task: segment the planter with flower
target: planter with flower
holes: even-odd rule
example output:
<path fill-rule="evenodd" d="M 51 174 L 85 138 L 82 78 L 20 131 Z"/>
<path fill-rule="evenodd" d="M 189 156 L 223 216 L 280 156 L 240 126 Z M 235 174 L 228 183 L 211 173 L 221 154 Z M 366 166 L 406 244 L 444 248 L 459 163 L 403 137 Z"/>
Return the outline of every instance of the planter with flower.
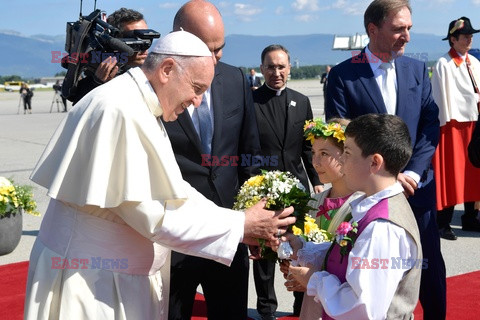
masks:
<path fill-rule="evenodd" d="M 0 255 L 4 255 L 13 251 L 19 243 L 22 232 L 22 211 L 37 216 L 40 214 L 36 211 L 36 203 L 34 200 L 31 186 L 24 186 L 15 184 L 14 182 L 6 178 L 0 176 Z"/>
<path fill-rule="evenodd" d="M 236 210 L 244 210 L 250 208 L 263 198 L 267 199 L 266 208 L 270 210 L 279 210 L 291 206 L 295 207 L 293 215 L 297 218 L 294 226 L 303 230 L 305 221 L 305 215 L 312 208 L 307 205 L 311 198 L 308 192 L 306 192 L 300 181 L 289 172 L 275 171 L 268 171 L 262 170 L 262 174 L 252 177 L 243 184 L 237 196 L 233 209 Z M 259 239 L 261 250 L 261 255 L 266 259 L 278 260 L 277 253 L 271 250 L 271 248 L 267 247 L 264 240 Z M 288 242 L 282 242 L 281 247 L 288 244 Z M 290 232 L 293 226 L 289 226 Z"/>

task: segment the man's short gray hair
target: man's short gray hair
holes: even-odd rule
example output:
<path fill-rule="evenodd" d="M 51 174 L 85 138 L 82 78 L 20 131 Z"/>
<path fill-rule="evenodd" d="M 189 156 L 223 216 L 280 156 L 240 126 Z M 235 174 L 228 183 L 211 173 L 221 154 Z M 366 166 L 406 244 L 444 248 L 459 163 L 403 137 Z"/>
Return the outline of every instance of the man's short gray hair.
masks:
<path fill-rule="evenodd" d="M 152 72 L 161 64 L 164 59 L 169 58 L 173 58 L 177 64 L 181 71 L 186 68 L 195 60 L 193 59 L 199 57 L 185 56 L 180 56 L 163 54 L 151 52 L 148 55 L 142 67 L 146 72 Z"/>
<path fill-rule="evenodd" d="M 412 10 L 410 4 L 408 0 L 374 0 L 367 8 L 364 14 L 364 25 L 368 36 L 368 25 L 371 23 L 380 28 L 391 12 L 398 12 L 401 8 L 407 7 L 411 14 Z"/>

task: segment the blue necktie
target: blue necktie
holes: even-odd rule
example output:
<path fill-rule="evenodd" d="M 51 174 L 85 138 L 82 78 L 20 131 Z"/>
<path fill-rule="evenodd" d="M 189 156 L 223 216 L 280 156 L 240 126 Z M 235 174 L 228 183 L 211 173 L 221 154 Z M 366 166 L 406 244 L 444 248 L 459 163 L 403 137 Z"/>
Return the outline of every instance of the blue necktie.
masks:
<path fill-rule="evenodd" d="M 201 140 L 202 148 L 202 152 L 205 154 L 211 154 L 211 146 L 213 131 L 212 120 L 209 108 L 206 99 L 205 95 L 204 95 L 200 106 L 195 109 L 198 115 L 199 123 L 199 135 Z"/>

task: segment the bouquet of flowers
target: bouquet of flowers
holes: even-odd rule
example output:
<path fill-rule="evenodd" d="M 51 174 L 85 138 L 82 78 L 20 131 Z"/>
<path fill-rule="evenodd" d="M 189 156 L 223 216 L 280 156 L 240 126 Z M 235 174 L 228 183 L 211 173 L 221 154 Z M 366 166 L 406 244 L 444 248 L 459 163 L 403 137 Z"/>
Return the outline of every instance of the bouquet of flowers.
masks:
<path fill-rule="evenodd" d="M 333 240 L 333 235 L 325 230 L 324 229 L 320 229 L 314 218 L 309 215 L 305 216 L 304 228 L 303 230 L 294 226 L 293 226 L 292 230 L 294 235 L 301 236 L 305 241 L 317 243 L 330 242 Z"/>
<path fill-rule="evenodd" d="M 272 210 L 279 210 L 290 206 L 294 206 L 294 215 L 296 219 L 295 227 L 304 230 L 305 215 L 312 208 L 307 205 L 311 198 L 308 192 L 306 192 L 300 181 L 289 172 L 275 171 L 268 171 L 262 170 L 262 174 L 252 177 L 244 183 L 236 197 L 236 201 L 233 207 L 234 210 L 244 210 L 250 208 L 263 198 L 267 199 L 266 208 Z M 269 259 L 277 259 L 277 254 L 267 247 L 264 240 L 259 239 L 261 246 L 263 257 Z"/>
<path fill-rule="evenodd" d="M 23 186 L 17 185 L 12 181 L 3 177 L 0 177 L 0 217 L 5 216 L 9 214 L 16 213 L 19 209 L 23 209 L 27 213 L 38 216 L 41 215 L 36 211 L 37 205 L 33 198 L 32 187 L 30 186 Z"/>

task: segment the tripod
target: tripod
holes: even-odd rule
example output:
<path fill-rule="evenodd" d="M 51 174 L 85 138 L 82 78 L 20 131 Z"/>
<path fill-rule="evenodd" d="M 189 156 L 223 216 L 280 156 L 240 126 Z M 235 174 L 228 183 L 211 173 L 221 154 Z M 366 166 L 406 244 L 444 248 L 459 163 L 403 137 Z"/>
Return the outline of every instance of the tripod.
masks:
<path fill-rule="evenodd" d="M 52 101 L 50 109 L 50 114 L 52 111 L 53 105 L 55 102 L 56 100 L 57 112 L 60 112 L 59 103 L 60 103 L 59 99 L 61 99 L 60 95 L 56 89 L 52 100 Z"/>
<path fill-rule="evenodd" d="M 20 108 L 22 103 L 23 97 L 22 99 L 22 95 L 20 95 L 19 101 L 18 105 L 17 114 L 20 114 Z"/>

